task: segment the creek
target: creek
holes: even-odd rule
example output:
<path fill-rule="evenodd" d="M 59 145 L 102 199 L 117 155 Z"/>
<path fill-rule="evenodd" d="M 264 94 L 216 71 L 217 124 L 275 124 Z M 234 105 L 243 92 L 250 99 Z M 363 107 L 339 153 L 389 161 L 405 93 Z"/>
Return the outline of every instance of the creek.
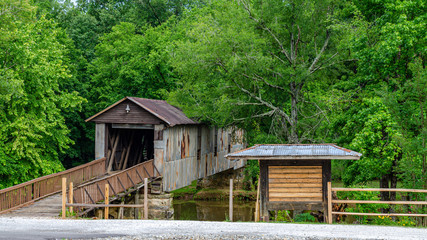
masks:
<path fill-rule="evenodd" d="M 228 220 L 229 210 L 229 201 L 207 200 L 173 200 L 174 216 L 174 220 L 187 220 L 210 221 L 224 221 Z M 243 201 L 235 200 L 233 204 L 233 221 L 238 221 L 245 222 L 254 221 L 255 202 L 251 201 Z"/>

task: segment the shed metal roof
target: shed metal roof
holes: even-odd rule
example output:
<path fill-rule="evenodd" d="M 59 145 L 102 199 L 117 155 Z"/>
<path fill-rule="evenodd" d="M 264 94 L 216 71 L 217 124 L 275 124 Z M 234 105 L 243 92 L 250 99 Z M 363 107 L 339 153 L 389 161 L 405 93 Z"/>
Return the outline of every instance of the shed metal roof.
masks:
<path fill-rule="evenodd" d="M 194 121 L 189 118 L 178 108 L 174 106 L 169 104 L 163 100 L 158 100 L 142 98 L 132 97 L 126 97 L 108 107 L 102 111 L 87 119 L 86 122 L 90 121 L 127 99 L 133 102 L 139 106 L 152 114 L 166 123 L 170 126 L 173 126 L 183 124 L 198 124 L 198 122 Z"/>
<path fill-rule="evenodd" d="M 252 147 L 245 149 L 241 150 L 237 152 L 226 155 L 227 159 L 250 159 L 269 160 L 302 159 L 347 159 L 356 160 L 360 159 L 362 154 L 357 152 L 340 147 L 333 144 L 286 144 L 272 145 L 267 144 L 263 145 L 256 145 Z"/>

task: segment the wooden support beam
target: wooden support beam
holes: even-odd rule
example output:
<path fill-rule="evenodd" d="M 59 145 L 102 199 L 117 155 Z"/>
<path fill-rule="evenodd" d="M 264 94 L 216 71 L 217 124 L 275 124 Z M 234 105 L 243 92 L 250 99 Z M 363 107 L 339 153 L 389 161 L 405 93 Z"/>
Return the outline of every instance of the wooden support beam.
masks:
<path fill-rule="evenodd" d="M 133 131 L 131 135 L 131 139 L 129 143 L 129 144 L 125 158 L 123 165 L 121 167 L 122 170 L 126 169 L 128 161 L 129 155 L 131 151 L 132 144 L 133 144 L 134 137 L 134 133 Z"/>
<path fill-rule="evenodd" d="M 122 148 L 122 151 L 120 159 L 117 163 L 116 161 L 116 170 L 118 170 L 122 169 L 122 167 L 124 160 L 126 154 L 127 148 Z"/>
<path fill-rule="evenodd" d="M 139 219 L 139 208 L 135 208 L 134 211 L 134 219 Z M 139 191 L 136 191 L 135 196 L 135 204 L 137 205 L 139 202 Z"/>
<path fill-rule="evenodd" d="M 150 178 L 152 177 L 148 171 L 145 167 L 144 165 L 143 168 L 147 174 Z"/>
<path fill-rule="evenodd" d="M 153 162 L 153 166 L 156 171 L 158 174 L 158 176 L 161 176 L 161 174 Z"/>
<path fill-rule="evenodd" d="M 108 206 L 106 208 L 105 206 L 104 213 L 104 218 L 107 219 L 109 218 L 109 206 L 108 208 L 109 202 L 109 184 L 105 184 L 105 199 L 104 203 Z"/>
<path fill-rule="evenodd" d="M 137 169 L 135 169 L 136 172 L 141 181 L 142 183 L 143 181 L 143 179 L 139 173 Z"/>
<path fill-rule="evenodd" d="M 105 199 L 105 197 L 101 189 L 98 184 L 96 184 L 97 188 L 103 199 Z"/>
<path fill-rule="evenodd" d="M 112 208 L 114 207 L 119 208 L 123 207 L 124 208 L 141 208 L 145 206 L 142 204 L 105 204 L 91 204 L 75 203 L 71 204 L 67 203 L 66 206 L 81 207 L 92 207 L 90 208 L 105 207 L 103 208 L 107 207 Z"/>
<path fill-rule="evenodd" d="M 72 205 L 73 201 L 74 197 L 73 190 L 73 182 L 70 182 L 69 185 L 69 203 L 71 203 Z M 71 206 L 69 209 L 70 213 L 74 212 L 73 211 L 73 207 Z"/>
<path fill-rule="evenodd" d="M 108 183 L 110 187 L 113 192 L 114 195 L 118 195 L 117 194 L 114 189 L 112 185 L 108 179 L 107 182 Z"/>
<path fill-rule="evenodd" d="M 87 188 L 83 188 L 85 192 L 93 204 L 95 204 L 95 202 L 90 195 L 86 189 Z"/>
<path fill-rule="evenodd" d="M 126 174 L 128 178 L 131 182 L 134 187 L 136 185 L 133 181 L 129 174 L 126 172 Z"/>
<path fill-rule="evenodd" d="M 126 191 L 126 189 L 122 183 L 119 176 L 117 176 L 117 179 L 119 183 L 123 189 L 123 191 Z"/>
<path fill-rule="evenodd" d="M 122 206 L 119 208 L 118 219 L 123 219 L 124 217 L 124 207 L 122 207 L 124 205 L 124 201 L 123 202 L 122 200 L 120 205 Z"/>
<path fill-rule="evenodd" d="M 255 222 L 259 222 L 259 204 L 260 188 L 260 184 L 259 179 L 258 177 L 257 192 L 256 201 L 255 212 L 255 216 L 254 218 Z"/>
<path fill-rule="evenodd" d="M 230 222 L 233 222 L 233 179 L 230 179 L 230 191 L 229 195 L 230 193 L 229 200 L 229 218 Z"/>
<path fill-rule="evenodd" d="M 328 224 L 332 224 L 332 189 L 330 180 L 327 184 L 327 216 L 327 220 Z"/>
<path fill-rule="evenodd" d="M 144 178 L 144 219 L 148 220 L 148 179 L 146 178 Z"/>
<path fill-rule="evenodd" d="M 66 217 L 66 187 L 67 189 L 66 182 L 67 182 L 66 178 L 62 178 L 62 219 L 65 219 Z"/>
<path fill-rule="evenodd" d="M 107 173 L 110 173 L 112 169 L 113 162 L 115 157 L 115 153 L 117 148 L 118 142 L 120 138 L 120 136 L 117 131 L 117 138 L 116 136 L 115 141 L 112 151 L 111 156 L 109 160 L 107 171 Z"/>

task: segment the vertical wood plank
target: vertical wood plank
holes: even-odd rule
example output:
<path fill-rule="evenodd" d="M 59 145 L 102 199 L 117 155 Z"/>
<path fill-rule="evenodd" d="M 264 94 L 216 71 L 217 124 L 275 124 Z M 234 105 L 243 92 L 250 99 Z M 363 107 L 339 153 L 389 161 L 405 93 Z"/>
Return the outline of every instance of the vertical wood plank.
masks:
<path fill-rule="evenodd" d="M 71 203 L 72 205 L 74 196 L 73 187 L 73 182 L 70 182 L 69 185 L 69 203 Z M 70 213 L 74 212 L 73 211 L 73 207 L 71 205 L 69 209 Z"/>
<path fill-rule="evenodd" d="M 66 178 L 62 178 L 62 219 L 65 219 L 66 217 L 66 190 L 67 186 L 66 185 Z"/>
<path fill-rule="evenodd" d="M 260 178 L 258 178 L 257 191 L 256 201 L 255 214 L 255 219 L 254 217 L 255 222 L 259 222 L 259 206 L 260 190 Z M 258 161 L 259 163 L 259 160 Z"/>
<path fill-rule="evenodd" d="M 269 216 L 267 207 L 268 197 L 268 165 L 269 164 L 265 163 L 269 161 L 260 161 L 260 215 L 264 221 L 269 221 Z"/>
<path fill-rule="evenodd" d="M 134 208 L 134 219 L 139 219 L 139 208 Z M 140 190 L 136 191 L 135 196 L 135 204 L 139 204 L 139 191 Z"/>
<path fill-rule="evenodd" d="M 148 179 L 146 178 L 144 178 L 144 219 L 148 220 Z"/>
<path fill-rule="evenodd" d="M 327 200 L 328 204 L 327 209 L 327 213 L 328 217 L 327 218 L 328 224 L 332 224 L 332 196 L 331 183 L 332 182 L 328 181 L 327 186 Z"/>
<path fill-rule="evenodd" d="M 109 204 L 109 184 L 105 184 L 105 199 L 104 203 L 107 204 Z M 105 219 L 108 219 L 109 217 L 109 207 L 105 207 L 104 216 Z"/>
<path fill-rule="evenodd" d="M 229 219 L 232 223 L 233 219 L 233 179 L 230 179 L 230 188 L 229 205 Z"/>

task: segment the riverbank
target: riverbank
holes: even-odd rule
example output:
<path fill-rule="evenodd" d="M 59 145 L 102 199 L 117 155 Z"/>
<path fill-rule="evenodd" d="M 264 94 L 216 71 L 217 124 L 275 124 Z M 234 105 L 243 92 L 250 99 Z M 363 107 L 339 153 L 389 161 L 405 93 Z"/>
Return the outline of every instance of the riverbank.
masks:
<path fill-rule="evenodd" d="M 186 187 L 172 191 L 174 196 L 174 200 L 218 200 L 216 201 L 227 200 L 229 197 L 229 188 L 201 188 L 197 186 L 197 181 L 193 181 L 192 184 Z M 242 189 L 233 189 L 233 198 L 237 200 L 248 201 L 256 201 L 256 191 L 250 191 Z"/>

